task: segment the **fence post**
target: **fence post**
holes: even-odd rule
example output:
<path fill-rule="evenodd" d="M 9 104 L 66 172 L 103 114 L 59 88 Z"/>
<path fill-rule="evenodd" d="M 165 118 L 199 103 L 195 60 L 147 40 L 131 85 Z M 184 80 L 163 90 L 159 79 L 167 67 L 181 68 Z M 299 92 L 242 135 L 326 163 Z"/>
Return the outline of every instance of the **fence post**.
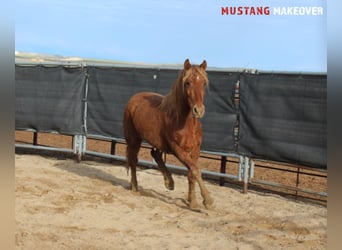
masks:
<path fill-rule="evenodd" d="M 74 144 L 73 146 L 74 154 L 78 163 L 82 160 L 82 156 L 84 155 L 86 148 L 86 136 L 82 135 L 74 135 Z"/>
<path fill-rule="evenodd" d="M 115 155 L 116 153 L 116 143 L 118 143 L 114 140 L 112 140 L 111 143 L 111 148 L 110 153 L 111 155 Z M 114 159 L 112 159 L 111 161 L 113 164 L 114 160 Z"/>
<path fill-rule="evenodd" d="M 37 146 L 38 144 L 38 134 L 39 133 L 35 132 L 33 134 L 33 145 Z"/>
<path fill-rule="evenodd" d="M 249 164 L 250 162 L 250 167 L 249 180 L 253 178 L 254 176 L 254 170 L 255 164 L 253 159 L 250 159 Z"/>
<path fill-rule="evenodd" d="M 243 188 L 242 192 L 245 193 L 249 192 L 248 191 L 248 184 L 250 179 L 253 178 L 254 174 L 254 161 L 248 157 L 246 156 L 240 156 L 239 163 L 238 176 L 238 180 L 243 182 Z"/>
<path fill-rule="evenodd" d="M 222 156 L 221 159 L 221 165 L 220 172 L 222 173 L 226 173 L 226 166 L 227 158 L 226 156 Z M 225 180 L 222 176 L 220 179 L 220 186 L 224 186 L 225 182 Z"/>
<path fill-rule="evenodd" d="M 238 173 L 238 181 L 242 181 L 243 172 L 244 170 L 243 165 L 244 161 L 244 157 L 240 155 L 239 158 Z"/>
<path fill-rule="evenodd" d="M 243 193 L 247 193 L 248 189 L 249 173 L 249 159 L 246 155 L 244 158 L 244 162 L 243 167 L 244 165 L 244 169 L 243 173 L 244 171 L 243 188 Z"/>

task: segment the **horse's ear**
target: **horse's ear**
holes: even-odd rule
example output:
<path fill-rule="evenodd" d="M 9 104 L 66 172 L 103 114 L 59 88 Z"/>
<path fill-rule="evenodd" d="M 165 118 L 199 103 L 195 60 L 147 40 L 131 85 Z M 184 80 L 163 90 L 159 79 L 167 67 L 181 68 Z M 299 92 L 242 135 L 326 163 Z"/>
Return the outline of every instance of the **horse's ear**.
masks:
<path fill-rule="evenodd" d="M 191 64 L 189 60 L 190 59 L 186 59 L 184 63 L 184 70 L 187 70 L 191 68 Z"/>
<path fill-rule="evenodd" d="M 206 70 L 207 66 L 207 64 L 206 60 L 203 60 L 202 64 L 199 66 L 204 70 Z"/>

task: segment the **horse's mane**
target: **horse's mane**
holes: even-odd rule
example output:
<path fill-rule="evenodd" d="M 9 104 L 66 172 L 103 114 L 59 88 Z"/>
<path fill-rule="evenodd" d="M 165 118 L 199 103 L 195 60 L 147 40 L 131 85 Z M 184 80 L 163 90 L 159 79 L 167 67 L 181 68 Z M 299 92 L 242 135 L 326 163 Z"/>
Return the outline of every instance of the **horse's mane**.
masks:
<path fill-rule="evenodd" d="M 208 84 L 208 80 L 206 72 L 201 68 L 197 66 L 193 66 L 187 70 L 181 70 L 176 81 L 172 87 L 171 91 L 164 97 L 160 105 L 160 109 L 168 114 L 168 115 L 173 117 L 178 121 L 182 114 L 182 111 L 186 108 L 184 105 L 184 86 L 185 82 L 186 82 L 197 73 L 199 76 L 203 77 L 206 81 Z"/>

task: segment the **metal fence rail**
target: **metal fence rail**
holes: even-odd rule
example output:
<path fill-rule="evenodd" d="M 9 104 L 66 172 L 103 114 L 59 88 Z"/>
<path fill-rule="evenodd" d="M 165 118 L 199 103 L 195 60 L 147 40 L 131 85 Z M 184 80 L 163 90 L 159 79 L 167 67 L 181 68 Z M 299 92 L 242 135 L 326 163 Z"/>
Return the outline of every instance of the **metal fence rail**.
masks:
<path fill-rule="evenodd" d="M 221 172 L 216 172 L 202 169 L 203 178 L 213 180 L 222 186 L 227 182 L 228 183 L 232 182 L 241 183 L 241 190 L 244 194 L 248 192 L 248 184 L 259 184 L 271 187 L 281 188 L 285 190 L 295 191 L 326 198 L 328 194 L 325 192 L 318 192 L 313 190 L 286 185 L 270 181 L 256 179 L 254 178 L 255 166 L 254 160 L 248 157 L 239 155 L 234 153 L 228 153 L 212 152 L 204 150 L 200 153 L 211 156 L 219 156 L 221 164 Z M 27 131 L 34 133 L 32 144 L 15 143 L 15 148 L 28 149 L 43 150 L 68 153 L 73 154 L 77 162 L 81 162 L 83 157 L 88 156 L 86 155 L 116 160 L 122 162 L 126 162 L 126 157 L 116 154 L 111 148 L 111 153 L 98 152 L 87 149 L 87 139 L 106 141 L 116 144 L 116 143 L 125 144 L 125 140 L 110 137 L 100 136 L 94 136 L 86 137 L 82 135 L 74 135 L 73 138 L 72 148 L 63 148 L 48 146 L 37 145 L 37 132 L 31 130 Z M 238 164 L 237 175 L 230 174 L 225 172 L 226 170 L 225 166 L 227 162 L 227 157 L 231 157 L 235 159 Z M 187 167 L 170 164 L 166 162 L 166 166 L 172 173 L 187 175 Z M 149 168 L 158 169 L 157 163 L 152 160 L 151 161 L 145 160 L 139 160 L 138 165 Z M 317 174 L 311 174 L 314 176 L 326 178 L 326 176 Z M 150 148 L 148 144 L 144 142 L 143 147 Z M 314 170 L 322 173 L 326 173 L 326 171 L 320 170 Z"/>

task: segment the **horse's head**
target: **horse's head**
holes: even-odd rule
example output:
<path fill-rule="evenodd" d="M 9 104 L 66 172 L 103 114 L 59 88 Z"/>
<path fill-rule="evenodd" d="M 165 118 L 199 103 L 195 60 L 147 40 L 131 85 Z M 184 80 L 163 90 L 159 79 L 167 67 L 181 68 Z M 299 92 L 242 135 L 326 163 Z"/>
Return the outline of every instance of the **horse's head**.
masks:
<path fill-rule="evenodd" d="M 204 101 L 205 88 L 208 84 L 208 80 L 207 75 L 205 71 L 207 66 L 207 62 L 205 60 L 198 66 L 191 65 L 189 59 L 186 59 L 184 63 L 183 78 L 182 80 L 185 97 L 188 103 L 192 113 L 195 118 L 202 118 L 205 112 L 205 107 L 203 103 Z"/>

